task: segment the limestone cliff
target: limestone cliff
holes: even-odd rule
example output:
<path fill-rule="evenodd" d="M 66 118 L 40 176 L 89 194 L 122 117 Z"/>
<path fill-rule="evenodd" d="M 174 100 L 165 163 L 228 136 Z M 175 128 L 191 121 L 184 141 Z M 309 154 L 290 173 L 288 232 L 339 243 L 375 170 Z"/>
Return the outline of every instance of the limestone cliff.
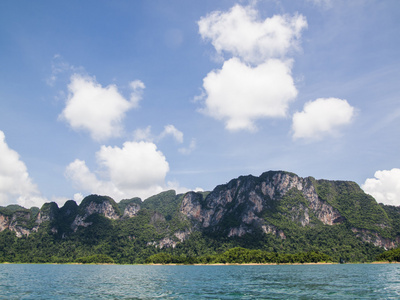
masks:
<path fill-rule="evenodd" d="M 79 226 L 87 227 L 93 223 L 85 221 L 90 216 L 94 214 L 99 214 L 104 216 L 109 219 L 113 219 L 114 220 L 119 219 L 120 216 L 117 205 L 113 199 L 109 197 L 100 196 L 96 195 L 90 195 L 84 199 L 79 207 L 80 211 L 76 217 L 71 225 L 72 228 L 75 232 Z"/>
<path fill-rule="evenodd" d="M 292 173 L 280 171 L 276 172 L 269 171 L 259 177 L 249 176 L 243 176 L 232 180 L 228 183 L 217 187 L 206 197 L 199 193 L 190 192 L 185 195 L 180 208 L 180 212 L 193 221 L 196 227 L 219 232 L 228 237 L 241 236 L 261 230 L 266 234 L 272 234 L 282 239 L 286 239 L 285 230 L 282 226 L 282 222 L 295 224 L 302 227 L 313 227 L 319 224 L 332 226 L 349 221 L 357 227 L 356 231 L 363 241 L 370 242 L 377 246 L 391 248 L 398 245 L 398 240 L 389 242 L 382 237 L 378 231 L 368 230 L 368 228 L 384 228 L 389 222 L 387 216 L 372 197 L 365 194 L 356 184 L 351 182 L 316 180 L 312 177 L 302 178 Z M 377 211 L 372 217 L 365 215 L 365 220 L 362 220 L 363 209 L 364 205 L 367 211 L 371 207 Z M 355 214 L 351 211 L 357 208 L 360 212 Z M 343 204 L 346 200 L 347 204 Z"/>
<path fill-rule="evenodd" d="M 229 236 L 239 235 L 239 236 L 252 231 L 252 227 L 271 228 L 266 219 L 262 217 L 263 212 L 274 209 L 276 202 L 282 201 L 289 191 L 295 191 L 300 193 L 305 203 L 295 203 L 295 206 L 288 207 L 291 220 L 298 223 L 302 226 L 306 226 L 310 224 L 310 212 L 312 212 L 318 220 L 324 224 L 331 225 L 341 222 L 342 218 L 339 212 L 328 203 L 320 198 L 317 193 L 315 187 L 311 178 L 301 178 L 294 174 L 286 172 L 266 172 L 259 177 L 249 176 L 245 176 L 232 180 L 228 184 L 219 186 L 204 199 L 201 194 L 190 192 L 186 194 L 182 202 L 181 209 L 181 213 L 198 222 L 205 228 L 212 227 L 216 227 L 224 221 L 238 224 L 238 228 L 229 228 Z"/>
<path fill-rule="evenodd" d="M 26 209 L 18 206 L 0 207 L 0 232 L 7 229 L 15 233 L 18 237 L 27 236 L 42 229 L 63 239 L 76 232 L 96 225 L 92 216 L 97 215 L 104 220 L 112 220 L 114 225 L 107 225 L 110 231 L 122 227 L 127 239 L 134 240 L 146 232 L 145 244 L 162 248 L 169 247 L 174 248 L 180 243 L 184 243 L 194 234 L 232 239 L 252 235 L 262 234 L 283 242 L 294 238 L 293 229 L 313 232 L 314 229 L 340 226 L 350 234 L 363 242 L 388 249 L 400 245 L 400 209 L 392 209 L 378 205 L 372 197 L 365 194 L 355 182 L 318 180 L 311 177 L 302 178 L 292 173 L 281 171 L 269 171 L 258 177 L 252 175 L 239 177 L 217 187 L 209 193 L 189 192 L 178 196 L 175 191 L 167 191 L 151 197 L 143 201 L 138 198 L 126 199 L 117 204 L 112 198 L 106 196 L 92 195 L 85 197 L 79 206 L 72 200 L 66 202 L 60 209 L 56 203 L 47 203 L 40 208 Z"/>

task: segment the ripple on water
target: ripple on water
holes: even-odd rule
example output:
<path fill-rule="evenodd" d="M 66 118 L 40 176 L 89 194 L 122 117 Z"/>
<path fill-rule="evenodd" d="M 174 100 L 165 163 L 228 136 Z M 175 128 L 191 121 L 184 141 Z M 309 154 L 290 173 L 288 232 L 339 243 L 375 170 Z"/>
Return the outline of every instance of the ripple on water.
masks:
<path fill-rule="evenodd" d="M 400 297 L 400 264 L 310 265 L 277 265 L 255 266 L 158 266 L 102 265 L 68 265 L 2 264 L 0 268 L 0 299 L 158 299 L 252 299 L 256 298 L 279 299 L 374 299 L 378 298 L 395 299 Z"/>

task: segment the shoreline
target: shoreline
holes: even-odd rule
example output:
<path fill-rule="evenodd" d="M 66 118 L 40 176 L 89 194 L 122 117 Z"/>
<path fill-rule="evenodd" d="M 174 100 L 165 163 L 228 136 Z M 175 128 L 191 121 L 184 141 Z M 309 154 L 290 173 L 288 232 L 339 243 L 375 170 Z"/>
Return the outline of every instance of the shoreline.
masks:
<path fill-rule="evenodd" d="M 70 262 L 72 263 L 32 263 L 10 262 L 1 262 L 0 264 L 21 264 L 44 265 L 103 265 L 107 266 L 107 265 L 111 266 L 116 265 L 116 266 L 120 265 L 131 266 L 257 266 L 292 265 L 336 265 L 341 264 L 338 262 L 332 262 L 298 263 L 238 263 L 221 263 L 199 264 L 179 264 L 175 263 L 165 264 L 130 264 L 96 263 L 87 263 L 89 264 Z M 395 262 L 383 261 L 375 261 L 371 262 L 354 262 L 344 263 L 344 265 L 361 264 L 400 264 L 400 262 L 394 261 Z"/>

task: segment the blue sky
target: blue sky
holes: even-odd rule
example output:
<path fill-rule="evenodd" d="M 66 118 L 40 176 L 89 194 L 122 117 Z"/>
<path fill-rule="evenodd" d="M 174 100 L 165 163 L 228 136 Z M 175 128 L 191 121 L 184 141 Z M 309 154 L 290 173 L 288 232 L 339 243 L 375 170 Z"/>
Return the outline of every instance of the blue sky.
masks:
<path fill-rule="evenodd" d="M 260 0 L 256 1 L 0 1 L 0 206 L 16 203 L 28 207 L 55 200 L 60 206 L 68 199 L 81 200 L 83 196 L 93 193 L 111 195 L 116 201 L 137 196 L 143 199 L 164 190 L 175 189 L 179 192 L 202 189 L 209 190 L 238 176 L 252 174 L 257 176 L 267 170 L 287 170 L 304 177 L 355 181 L 380 202 L 400 205 L 400 4 L 397 0 L 377 1 L 308 0 L 300 1 Z"/>

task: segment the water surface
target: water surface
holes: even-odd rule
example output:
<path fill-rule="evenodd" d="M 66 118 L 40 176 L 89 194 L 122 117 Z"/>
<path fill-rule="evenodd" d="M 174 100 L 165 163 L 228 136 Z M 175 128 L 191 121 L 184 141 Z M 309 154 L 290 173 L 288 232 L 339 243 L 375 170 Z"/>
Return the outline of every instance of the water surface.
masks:
<path fill-rule="evenodd" d="M 125 265 L 57 265 L 23 264 L 0 264 L 0 299 L 191 299 L 354 299 L 400 299 L 400 264 L 293 265 L 220 266 L 157 266 Z"/>

